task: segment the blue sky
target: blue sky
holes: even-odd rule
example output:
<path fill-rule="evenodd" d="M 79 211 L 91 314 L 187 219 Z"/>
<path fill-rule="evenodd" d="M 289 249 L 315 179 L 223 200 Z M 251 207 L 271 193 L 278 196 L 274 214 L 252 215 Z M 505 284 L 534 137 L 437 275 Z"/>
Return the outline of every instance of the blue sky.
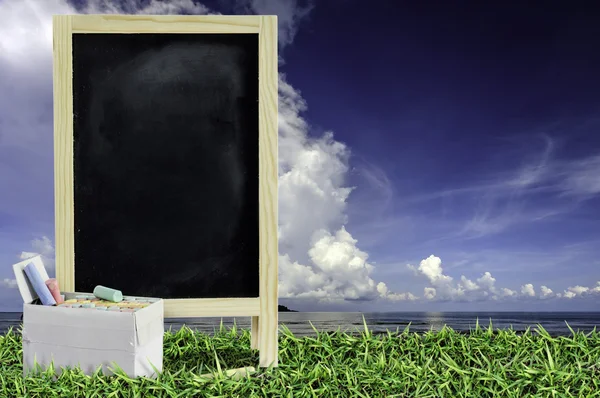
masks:
<path fill-rule="evenodd" d="M 23 2 L 0 0 L 0 76 L 0 265 L 0 310 L 19 310 L 19 301 L 9 266 L 32 253 L 41 253 L 52 269 L 54 225 L 50 16 L 54 13 L 99 12 L 176 13 L 241 13 L 278 14 L 280 25 L 280 285 L 281 302 L 299 310 L 429 311 L 516 310 L 597 310 L 600 299 L 600 151 L 600 80 L 596 76 L 600 66 L 598 12 L 544 3 L 544 7 L 478 5 L 474 2 L 374 2 L 369 8 L 354 0 L 307 3 L 291 1 L 209 1 L 198 3 L 189 0 L 129 2 L 97 1 L 70 3 L 59 0 Z"/>

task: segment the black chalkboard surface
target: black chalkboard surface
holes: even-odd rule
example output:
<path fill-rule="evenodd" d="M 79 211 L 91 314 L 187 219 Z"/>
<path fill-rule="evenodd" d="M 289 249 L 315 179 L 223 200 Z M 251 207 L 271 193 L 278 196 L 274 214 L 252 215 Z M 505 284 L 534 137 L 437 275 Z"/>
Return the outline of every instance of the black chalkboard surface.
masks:
<path fill-rule="evenodd" d="M 258 60 L 258 34 L 90 34 L 72 35 L 74 140 L 73 154 L 75 282 L 76 291 L 90 292 L 99 284 L 122 290 L 124 294 L 168 298 L 259 297 Z"/>

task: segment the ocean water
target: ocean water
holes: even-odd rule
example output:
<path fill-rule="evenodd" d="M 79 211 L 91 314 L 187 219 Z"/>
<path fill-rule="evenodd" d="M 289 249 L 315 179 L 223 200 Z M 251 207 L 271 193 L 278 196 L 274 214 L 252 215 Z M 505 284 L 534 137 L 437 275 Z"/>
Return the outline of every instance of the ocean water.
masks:
<path fill-rule="evenodd" d="M 522 332 L 530 326 L 532 330 L 540 323 L 552 336 L 571 335 L 567 323 L 573 330 L 587 333 L 597 327 L 600 332 L 600 312 L 404 312 L 382 313 L 320 312 L 299 312 L 295 313 L 279 313 L 279 324 L 288 327 L 295 336 L 308 336 L 316 334 L 314 329 L 321 331 L 334 331 L 339 328 L 344 331 L 353 332 L 364 330 L 363 317 L 372 333 L 384 333 L 388 330 L 394 332 L 398 330 L 402 331 L 410 324 L 410 331 L 421 332 L 440 330 L 445 324 L 458 332 L 467 332 L 475 327 L 478 320 L 481 326 L 487 328 L 491 320 L 494 329 L 504 329 L 511 328 Z M 238 318 L 175 318 L 165 319 L 165 330 L 178 330 L 184 324 L 193 329 L 211 334 L 218 330 L 221 320 L 224 326 L 230 327 L 235 323 L 238 328 L 250 328 L 250 317 Z M 0 313 L 0 334 L 4 334 L 11 325 L 16 331 L 21 323 L 21 312 Z"/>

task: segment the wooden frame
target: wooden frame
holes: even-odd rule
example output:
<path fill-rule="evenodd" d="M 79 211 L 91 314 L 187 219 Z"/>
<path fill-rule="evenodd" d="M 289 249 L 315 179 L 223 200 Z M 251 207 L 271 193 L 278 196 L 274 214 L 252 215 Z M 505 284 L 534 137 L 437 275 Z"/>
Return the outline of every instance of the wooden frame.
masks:
<path fill-rule="evenodd" d="M 73 140 L 72 33 L 257 33 L 259 37 L 259 235 L 260 252 L 259 261 L 260 285 L 258 298 L 190 299 L 165 299 L 165 317 L 252 316 L 252 347 L 260 350 L 260 367 L 278 366 L 278 248 L 277 231 L 278 199 L 277 151 L 278 123 L 277 20 L 277 16 L 143 16 L 121 15 L 62 15 L 53 17 L 54 111 L 54 140 L 56 276 L 62 290 L 74 292 L 74 199 L 73 176 Z"/>

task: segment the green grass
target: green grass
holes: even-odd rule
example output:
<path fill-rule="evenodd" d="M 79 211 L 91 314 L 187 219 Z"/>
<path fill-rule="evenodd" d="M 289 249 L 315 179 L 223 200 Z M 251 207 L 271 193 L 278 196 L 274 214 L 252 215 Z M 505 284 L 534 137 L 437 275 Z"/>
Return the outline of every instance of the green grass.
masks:
<path fill-rule="evenodd" d="M 552 337 L 540 327 L 534 332 L 528 331 L 521 335 L 511 330 L 494 331 L 491 325 L 487 330 L 479 327 L 467 334 L 460 334 L 448 328 L 423 334 L 408 331 L 373 336 L 366 328 L 361 334 L 333 333 L 319 333 L 314 337 L 296 337 L 287 329 L 281 330 L 279 343 L 280 367 L 273 369 L 261 369 L 255 374 L 236 381 L 219 374 L 215 379 L 203 379 L 199 375 L 210 371 L 258 365 L 258 353 L 250 349 L 250 335 L 248 330 L 222 329 L 213 337 L 184 328 L 176 333 L 166 333 L 164 344 L 164 371 L 157 380 L 143 378 L 131 379 L 122 374 L 85 376 L 77 369 L 64 371 L 56 381 L 48 371 L 35 377 L 22 378 L 21 335 L 11 330 L 0 338 L 0 397 L 286 397 L 520 397 L 600 397 L 600 333 L 574 333 L 568 337 Z"/>

